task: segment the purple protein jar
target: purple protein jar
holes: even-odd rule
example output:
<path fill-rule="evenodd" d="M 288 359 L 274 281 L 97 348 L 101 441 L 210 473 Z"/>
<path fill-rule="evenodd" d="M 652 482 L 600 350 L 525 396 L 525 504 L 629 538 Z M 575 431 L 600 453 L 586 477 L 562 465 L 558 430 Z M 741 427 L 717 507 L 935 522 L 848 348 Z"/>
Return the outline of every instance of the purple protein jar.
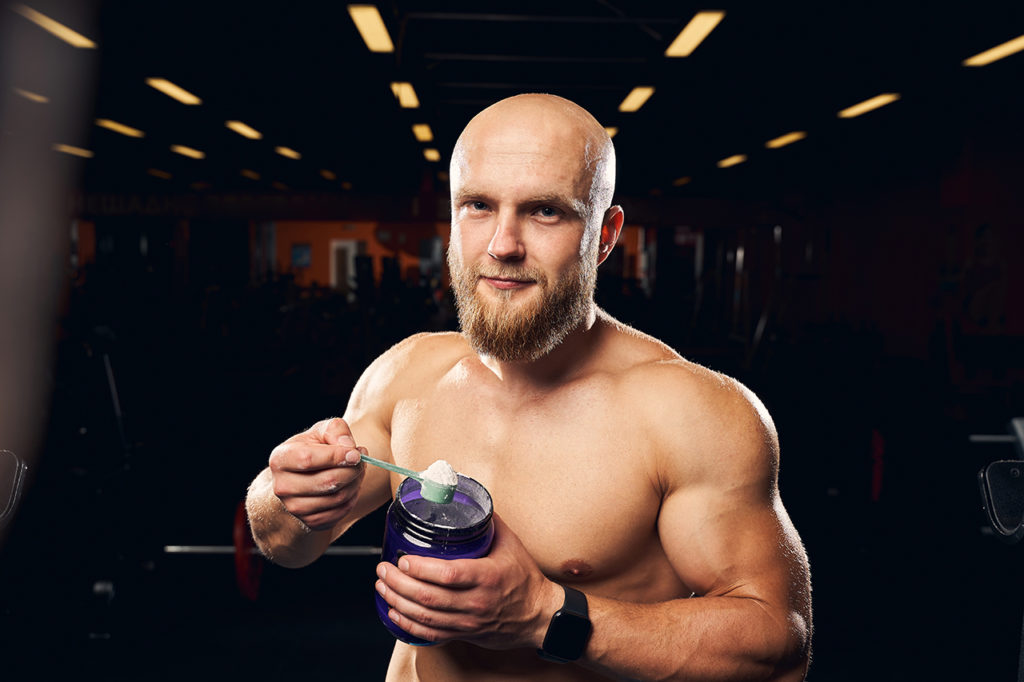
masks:
<path fill-rule="evenodd" d="M 420 492 L 420 481 L 407 477 L 399 486 L 395 498 L 387 510 L 381 560 L 396 564 L 399 558 L 407 554 L 449 559 L 478 558 L 488 554 L 494 533 L 492 519 L 493 506 L 489 492 L 474 479 L 458 474 L 459 481 L 451 503 L 439 504 L 423 499 Z M 376 608 L 380 620 L 395 637 L 408 644 L 421 646 L 433 643 L 412 636 L 397 626 L 388 616 L 389 605 L 376 593 Z"/>

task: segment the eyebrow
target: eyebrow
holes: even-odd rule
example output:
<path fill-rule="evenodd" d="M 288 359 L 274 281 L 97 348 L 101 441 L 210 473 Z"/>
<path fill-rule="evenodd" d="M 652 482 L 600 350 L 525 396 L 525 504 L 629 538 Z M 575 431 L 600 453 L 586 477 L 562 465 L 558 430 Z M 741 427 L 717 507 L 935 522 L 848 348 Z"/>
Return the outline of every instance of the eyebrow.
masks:
<path fill-rule="evenodd" d="M 564 207 L 580 218 L 586 217 L 586 205 L 584 201 L 558 194 L 539 194 L 527 198 L 521 204 L 555 204 Z M 470 199 L 489 200 L 489 195 L 485 192 L 476 190 L 472 188 L 467 188 L 458 192 L 453 199 L 453 203 L 461 203 Z"/>

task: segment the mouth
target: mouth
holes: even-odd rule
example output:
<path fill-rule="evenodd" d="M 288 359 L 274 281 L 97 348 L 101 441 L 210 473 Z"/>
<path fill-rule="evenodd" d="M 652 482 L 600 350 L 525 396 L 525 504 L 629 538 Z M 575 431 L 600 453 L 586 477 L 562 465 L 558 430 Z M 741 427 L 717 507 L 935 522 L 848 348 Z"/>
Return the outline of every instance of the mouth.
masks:
<path fill-rule="evenodd" d="M 497 289 L 502 290 L 513 290 L 525 288 L 536 283 L 535 280 L 527 279 L 521 279 L 497 277 L 493 277 L 481 276 L 480 280 Z"/>

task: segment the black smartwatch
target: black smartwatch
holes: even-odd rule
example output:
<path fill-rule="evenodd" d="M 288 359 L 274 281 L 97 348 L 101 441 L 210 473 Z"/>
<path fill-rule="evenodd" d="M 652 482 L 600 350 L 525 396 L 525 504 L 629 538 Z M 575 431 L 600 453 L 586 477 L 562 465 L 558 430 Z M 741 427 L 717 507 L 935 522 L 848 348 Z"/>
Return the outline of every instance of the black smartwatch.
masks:
<path fill-rule="evenodd" d="M 592 626 L 588 616 L 588 607 L 586 597 L 582 592 L 563 585 L 565 597 L 562 607 L 553 614 L 541 648 L 537 655 L 546 660 L 559 663 L 567 663 L 577 660 L 583 655 L 592 630 Z"/>

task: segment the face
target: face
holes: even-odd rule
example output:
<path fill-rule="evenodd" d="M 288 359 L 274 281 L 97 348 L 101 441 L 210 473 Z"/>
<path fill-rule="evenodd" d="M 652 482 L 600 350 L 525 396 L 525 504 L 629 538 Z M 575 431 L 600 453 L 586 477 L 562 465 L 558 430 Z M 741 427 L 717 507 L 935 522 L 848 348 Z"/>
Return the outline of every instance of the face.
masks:
<path fill-rule="evenodd" d="M 458 149 L 452 165 L 452 231 L 448 257 L 462 329 L 476 351 L 506 362 L 535 360 L 549 352 L 585 319 L 591 309 L 596 276 L 599 224 L 587 225 L 591 179 L 583 161 L 584 148 L 579 136 L 542 122 L 521 120 L 476 130 Z"/>

